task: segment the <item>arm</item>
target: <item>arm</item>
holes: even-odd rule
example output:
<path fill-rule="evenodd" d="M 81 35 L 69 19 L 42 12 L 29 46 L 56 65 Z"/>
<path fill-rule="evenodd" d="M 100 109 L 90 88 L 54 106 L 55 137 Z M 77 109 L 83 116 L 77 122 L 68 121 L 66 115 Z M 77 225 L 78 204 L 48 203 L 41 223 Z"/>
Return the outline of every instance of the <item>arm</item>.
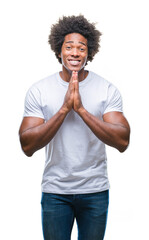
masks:
<path fill-rule="evenodd" d="M 27 156 L 31 156 L 34 154 L 33 153 L 47 145 L 55 135 L 58 130 L 63 122 L 66 115 L 66 114 L 61 108 L 54 116 L 45 123 L 43 119 L 35 117 L 24 117 L 19 132 L 20 137 L 20 141 L 22 148 L 24 152 Z"/>
<path fill-rule="evenodd" d="M 90 113 L 84 108 L 82 104 L 81 99 L 79 92 L 79 85 L 77 80 L 77 76 L 76 74 L 75 83 L 74 106 L 74 110 L 79 114 L 82 119 L 88 126 L 91 130 L 101 141 L 110 146 L 114 147 L 120 151 L 120 152 L 124 152 L 126 149 L 129 143 L 130 129 L 129 125 L 126 119 L 121 112 L 109 112 L 103 115 L 103 120 L 101 120 L 96 117 Z"/>
<path fill-rule="evenodd" d="M 130 128 L 128 123 L 126 119 L 121 112 L 112 112 L 106 113 L 103 117 L 103 121 L 94 116 L 88 112 L 83 108 L 84 109 L 80 109 L 78 113 L 83 120 L 97 137 L 103 142 L 108 145 L 114 147 L 120 151 L 120 152 L 124 152 L 126 149 L 129 143 Z"/>
<path fill-rule="evenodd" d="M 20 127 L 19 133 L 21 146 L 24 152 L 27 156 L 31 156 L 34 154 L 33 153 L 47 145 L 52 139 L 55 135 L 62 124 L 66 116 L 71 109 L 72 109 L 73 103 L 74 86 L 73 85 L 73 77 L 72 77 L 69 84 L 68 90 L 65 96 L 64 102 L 60 110 L 51 118 L 46 122 L 44 122 L 44 119 L 36 117 L 24 117 L 24 118 Z"/>

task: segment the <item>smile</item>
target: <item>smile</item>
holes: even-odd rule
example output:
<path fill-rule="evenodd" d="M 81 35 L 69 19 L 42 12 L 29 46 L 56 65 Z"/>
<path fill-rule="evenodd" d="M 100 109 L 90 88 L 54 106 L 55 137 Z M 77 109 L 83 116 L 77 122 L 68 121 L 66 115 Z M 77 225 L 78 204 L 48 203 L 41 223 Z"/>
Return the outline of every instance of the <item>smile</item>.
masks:
<path fill-rule="evenodd" d="M 71 59 L 69 60 L 68 60 L 71 65 L 76 66 L 80 64 L 81 60 L 75 60 Z"/>

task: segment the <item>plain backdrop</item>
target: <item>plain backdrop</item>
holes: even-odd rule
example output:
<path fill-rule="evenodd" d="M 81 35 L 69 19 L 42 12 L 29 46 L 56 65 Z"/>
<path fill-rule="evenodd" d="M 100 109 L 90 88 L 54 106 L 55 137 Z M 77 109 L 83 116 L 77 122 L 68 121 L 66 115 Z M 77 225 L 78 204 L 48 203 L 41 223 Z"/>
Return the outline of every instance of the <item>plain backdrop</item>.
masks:
<path fill-rule="evenodd" d="M 68 16 L 82 14 L 91 22 L 97 22 L 96 26 L 102 33 L 100 52 L 95 57 L 93 62 L 89 63 L 86 69 L 94 71 L 98 74 L 115 84 L 123 96 L 124 113 L 131 126 L 131 138 L 130 145 L 125 153 L 120 153 L 114 149 L 107 146 L 108 164 L 108 172 L 111 186 L 110 191 L 110 199 L 109 212 L 105 240 L 132 240 L 149 239 L 148 223 L 149 209 L 149 186 L 149 159 L 148 155 L 149 145 L 149 116 L 148 112 L 149 98 L 148 88 L 149 74 L 149 29 L 148 25 L 149 19 L 147 0 L 100 0 L 84 1 L 77 0 L 73 1 L 63 0 L 59 1 L 41 0 L 7 0 L 0 3 L 0 110 L 1 114 L 0 121 L 0 145 L 1 149 L 0 164 L 0 239 L 5 240 L 11 239 L 20 240 L 42 240 L 41 215 L 40 201 L 41 199 L 41 181 L 44 165 L 45 158 L 43 149 L 35 153 L 32 158 L 27 158 L 23 153 L 20 147 L 18 135 L 18 130 L 22 120 L 24 105 L 24 100 L 26 92 L 33 83 L 57 71 L 61 71 L 61 66 L 58 62 L 48 43 L 48 37 L 51 25 L 64 15 Z M 77 240 L 77 227 L 75 222 L 72 234 L 72 240 Z"/>

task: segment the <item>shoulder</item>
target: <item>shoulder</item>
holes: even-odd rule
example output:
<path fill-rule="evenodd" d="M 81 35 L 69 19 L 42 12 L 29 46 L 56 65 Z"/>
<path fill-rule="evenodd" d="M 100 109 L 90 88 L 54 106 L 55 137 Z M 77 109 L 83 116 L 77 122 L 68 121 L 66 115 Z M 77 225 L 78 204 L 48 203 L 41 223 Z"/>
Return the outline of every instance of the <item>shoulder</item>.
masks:
<path fill-rule="evenodd" d="M 56 82 L 57 76 L 58 73 L 55 73 L 42 79 L 32 84 L 28 89 L 27 93 L 32 93 L 36 94 L 41 93 L 46 91 L 46 89 L 48 89 L 52 87 L 52 85 L 55 85 L 57 81 Z"/>
<path fill-rule="evenodd" d="M 108 87 L 111 83 L 103 77 L 100 75 L 94 72 L 90 71 L 90 74 L 92 79 L 96 84 L 100 84 L 106 87 Z"/>
<path fill-rule="evenodd" d="M 120 91 L 118 89 L 114 84 L 103 77 L 93 72 L 90 72 L 92 76 L 92 78 L 95 82 L 96 80 L 96 83 L 100 84 L 101 86 L 106 88 L 109 92 L 111 92 Z"/>
<path fill-rule="evenodd" d="M 105 92 L 103 93 L 108 94 L 109 90 L 110 92 L 115 90 L 117 88 L 112 83 L 103 77 L 98 74 L 94 73 L 95 72 L 90 72 L 91 80 L 92 80 L 91 83 L 93 85 L 97 88 L 95 89 L 99 89 L 100 91 L 101 92 Z"/>
<path fill-rule="evenodd" d="M 49 86 L 51 84 L 56 82 L 57 76 L 58 73 L 55 73 L 42 79 L 34 83 L 31 87 L 32 88 L 40 88 Z"/>

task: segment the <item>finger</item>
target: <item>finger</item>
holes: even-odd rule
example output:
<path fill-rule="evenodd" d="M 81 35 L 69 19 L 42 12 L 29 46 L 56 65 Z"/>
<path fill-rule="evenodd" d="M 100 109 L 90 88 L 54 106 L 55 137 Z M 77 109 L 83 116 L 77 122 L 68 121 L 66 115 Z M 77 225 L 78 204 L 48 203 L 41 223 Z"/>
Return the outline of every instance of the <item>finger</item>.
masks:
<path fill-rule="evenodd" d="M 78 72 L 75 71 L 73 74 L 73 83 L 76 90 L 80 89 L 79 88 L 79 83 L 78 76 Z"/>
<path fill-rule="evenodd" d="M 74 76 L 73 71 L 69 82 L 69 89 L 74 89 L 73 80 L 74 80 Z"/>
<path fill-rule="evenodd" d="M 70 83 L 72 83 L 74 79 L 74 72 L 72 70 L 71 78 L 70 79 Z"/>
<path fill-rule="evenodd" d="M 69 88 L 71 91 L 75 89 L 75 82 L 77 85 L 78 81 L 78 72 L 74 71 L 72 71 L 72 75 L 69 83 Z"/>
<path fill-rule="evenodd" d="M 73 72 L 73 82 L 79 81 L 78 80 L 78 72 L 74 71 Z"/>
<path fill-rule="evenodd" d="M 79 83 L 78 76 L 78 72 L 75 72 L 74 75 L 74 80 L 73 81 L 75 90 L 77 90 L 78 92 L 79 88 Z"/>
<path fill-rule="evenodd" d="M 77 80 L 76 73 L 75 71 L 72 71 L 72 74 L 69 82 L 70 86 L 72 84 L 74 80 Z"/>

